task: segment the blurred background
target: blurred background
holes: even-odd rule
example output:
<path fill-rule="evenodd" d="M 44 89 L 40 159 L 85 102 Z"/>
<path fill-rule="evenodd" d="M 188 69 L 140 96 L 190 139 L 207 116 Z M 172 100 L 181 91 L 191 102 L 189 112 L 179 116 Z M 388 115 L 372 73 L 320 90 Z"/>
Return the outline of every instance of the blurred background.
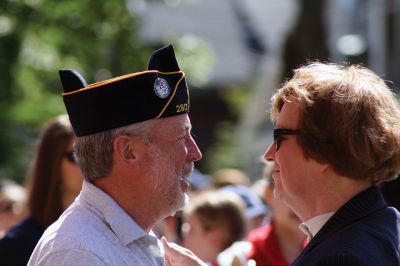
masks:
<path fill-rule="evenodd" d="M 253 180 L 257 178 L 263 166 L 258 159 L 272 141 L 272 127 L 268 115 L 270 97 L 283 81 L 292 74 L 291 70 L 309 60 L 362 63 L 381 75 L 397 93 L 400 84 L 400 0 L 394 0 L 106 0 L 0 0 L 0 179 L 10 179 L 23 182 L 39 128 L 50 118 L 65 111 L 62 101 L 58 70 L 62 68 L 76 68 L 90 83 L 113 77 L 146 69 L 148 57 L 152 51 L 168 43 L 174 44 L 181 67 L 186 73 L 191 92 L 191 117 L 195 138 L 203 152 L 203 160 L 196 165 L 202 173 L 210 173 L 220 168 L 231 167 L 242 169 Z"/>

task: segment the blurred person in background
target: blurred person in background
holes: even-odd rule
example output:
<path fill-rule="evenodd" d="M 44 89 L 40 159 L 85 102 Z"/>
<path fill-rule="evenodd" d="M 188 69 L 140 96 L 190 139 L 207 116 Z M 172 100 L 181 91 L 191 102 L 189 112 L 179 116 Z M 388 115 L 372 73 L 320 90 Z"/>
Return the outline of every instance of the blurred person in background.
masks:
<path fill-rule="evenodd" d="M 158 238 L 162 236 L 166 237 L 170 242 L 173 242 L 177 244 L 182 245 L 182 231 L 183 217 L 182 210 L 178 210 L 174 215 L 171 215 L 158 222 L 153 229 L 153 230 L 155 234 Z"/>
<path fill-rule="evenodd" d="M 232 193 L 240 197 L 243 202 L 245 206 L 245 215 L 247 222 L 248 226 L 248 230 L 251 230 L 255 228 L 259 227 L 264 224 L 268 210 L 267 206 L 262 199 L 258 194 L 248 187 L 243 185 L 230 185 L 219 188 L 222 191 Z"/>
<path fill-rule="evenodd" d="M 33 250 L 36 244 L 46 228 L 56 220 L 61 214 L 73 201 L 80 191 L 82 184 L 83 178 L 79 169 L 75 162 L 73 155 L 73 150 L 74 134 L 67 115 L 60 115 L 50 121 L 43 127 L 39 137 L 32 162 L 27 177 L 27 186 L 28 192 L 27 205 L 28 217 L 10 229 L 0 241 L 0 251 L 1 263 L 4 265 L 26 265 Z"/>
<path fill-rule="evenodd" d="M 0 238 L 2 238 L 7 231 L 21 219 L 25 217 L 25 209 L 24 207 L 26 203 L 26 188 L 10 180 L 3 180 L 0 185 L 1 186 L 0 193 Z"/>
<path fill-rule="evenodd" d="M 234 193 L 239 196 L 245 204 L 246 209 L 245 210 L 246 217 L 248 220 L 248 230 L 261 226 L 263 224 L 267 211 L 267 207 L 260 196 L 249 188 L 250 180 L 247 174 L 243 171 L 239 169 L 233 168 L 222 168 L 212 173 L 213 187 L 215 188 Z"/>
<path fill-rule="evenodd" d="M 267 204 L 272 207 L 272 211 L 269 223 L 261 227 L 251 230 L 248 236 L 248 240 L 251 244 L 250 250 L 247 254 L 247 259 L 255 261 L 257 265 L 289 266 L 301 252 L 306 244 L 306 238 L 304 234 L 299 228 L 301 221 L 297 216 L 281 199 L 274 197 L 274 182 L 272 175 L 273 163 L 267 161 L 263 174 L 266 181 L 266 185 L 264 188 L 264 197 Z"/>
<path fill-rule="evenodd" d="M 221 168 L 223 169 L 216 170 L 212 175 L 213 186 L 218 189 L 219 188 L 221 188 L 225 186 L 234 185 L 249 186 L 250 182 L 250 180 L 247 174 L 243 171 L 239 169 L 233 168 Z"/>
<path fill-rule="evenodd" d="M 246 232 L 246 219 L 244 215 L 244 204 L 238 196 L 232 193 L 221 191 L 216 191 L 204 191 L 195 196 L 184 209 L 184 224 L 182 225 L 183 237 L 183 246 L 189 249 L 201 259 L 205 261 L 210 265 L 217 266 L 217 258 L 218 254 L 230 246 L 236 241 L 242 240 Z"/>

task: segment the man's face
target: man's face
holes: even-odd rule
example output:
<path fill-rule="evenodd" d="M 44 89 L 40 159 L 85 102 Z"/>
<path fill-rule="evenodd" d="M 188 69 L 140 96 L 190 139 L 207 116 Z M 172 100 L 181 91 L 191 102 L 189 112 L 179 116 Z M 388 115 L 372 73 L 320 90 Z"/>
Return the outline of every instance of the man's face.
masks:
<path fill-rule="evenodd" d="M 283 137 L 278 152 L 276 149 L 274 143 L 270 145 L 264 156 L 266 160 L 275 162 L 272 176 L 275 182 L 274 195 L 282 200 L 301 217 L 300 213 L 304 205 L 315 199 L 315 194 L 318 192 L 314 190 L 317 185 L 315 177 L 320 165 L 314 160 L 305 158 L 302 149 L 298 143 L 296 135 L 281 136 Z M 301 111 L 296 101 L 284 103 L 277 121 L 277 128 L 298 129 L 299 120 Z"/>
<path fill-rule="evenodd" d="M 200 160 L 202 155 L 198 147 L 191 134 L 191 126 L 189 118 L 187 114 L 160 119 L 156 124 L 153 132 L 154 140 L 150 145 L 150 151 L 149 155 L 152 159 L 150 161 L 149 170 L 155 183 L 155 193 L 159 193 L 161 202 L 165 202 L 167 208 L 173 212 L 183 207 L 187 196 L 185 192 L 189 187 L 188 179 L 194 167 L 194 161 Z"/>

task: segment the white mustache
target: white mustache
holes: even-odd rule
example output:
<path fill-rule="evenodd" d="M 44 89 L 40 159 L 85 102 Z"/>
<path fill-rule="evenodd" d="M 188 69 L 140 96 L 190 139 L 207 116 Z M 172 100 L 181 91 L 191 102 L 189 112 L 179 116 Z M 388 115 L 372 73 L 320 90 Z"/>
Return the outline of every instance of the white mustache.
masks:
<path fill-rule="evenodd" d="M 192 162 L 185 164 L 185 167 L 184 165 L 182 176 L 186 178 L 190 176 L 192 171 L 194 170 L 194 163 Z"/>

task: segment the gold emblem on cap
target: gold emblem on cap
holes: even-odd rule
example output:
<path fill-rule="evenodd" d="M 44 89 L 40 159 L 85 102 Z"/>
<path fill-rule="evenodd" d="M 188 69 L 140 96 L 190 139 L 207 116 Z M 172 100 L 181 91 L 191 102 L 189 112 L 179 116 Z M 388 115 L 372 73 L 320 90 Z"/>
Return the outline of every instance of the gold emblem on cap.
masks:
<path fill-rule="evenodd" d="M 165 98 L 169 96 L 170 92 L 170 88 L 168 82 L 163 78 L 157 78 L 154 83 L 154 90 L 157 96 L 164 99 Z"/>

